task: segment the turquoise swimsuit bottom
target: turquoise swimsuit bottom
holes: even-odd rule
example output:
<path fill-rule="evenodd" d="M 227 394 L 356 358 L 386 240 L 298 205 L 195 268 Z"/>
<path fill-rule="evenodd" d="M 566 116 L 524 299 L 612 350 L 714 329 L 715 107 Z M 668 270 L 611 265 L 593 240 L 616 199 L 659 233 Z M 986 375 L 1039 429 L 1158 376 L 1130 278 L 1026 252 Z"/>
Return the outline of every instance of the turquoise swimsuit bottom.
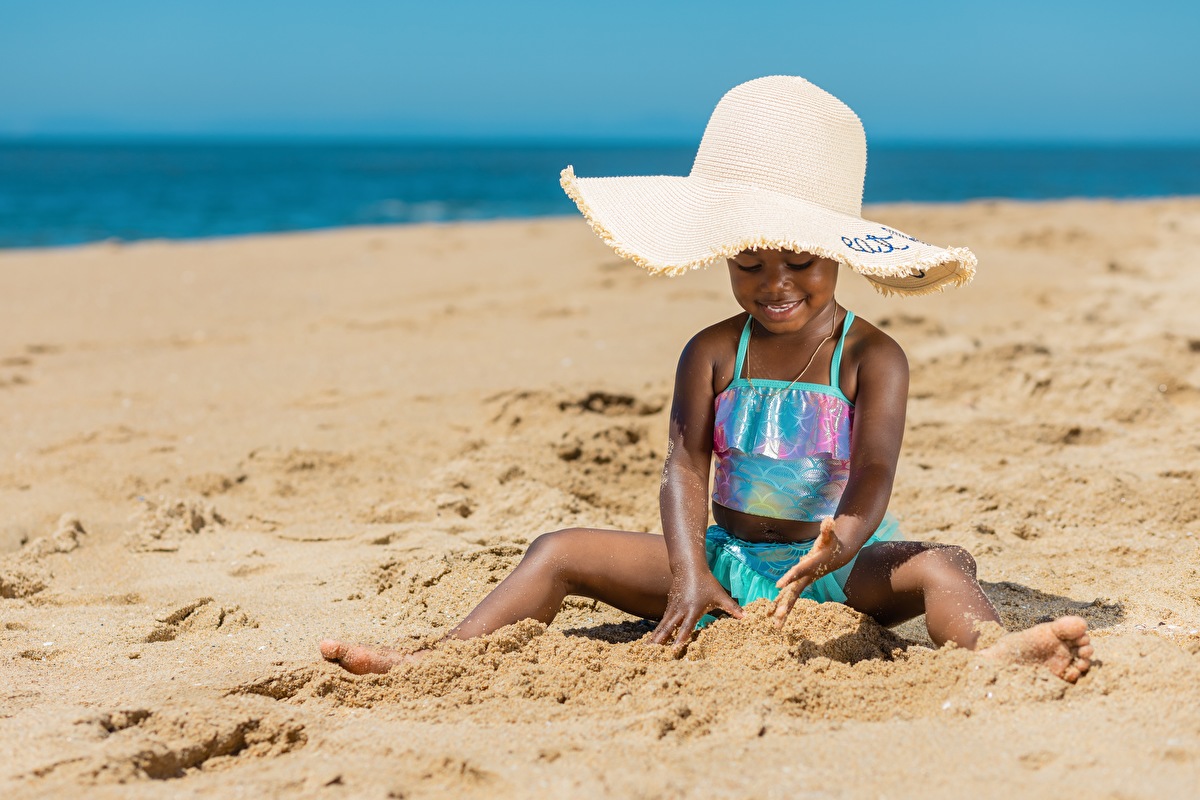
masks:
<path fill-rule="evenodd" d="M 748 318 L 739 341 L 732 382 L 716 397 L 713 450 L 716 462 L 713 502 L 737 511 L 762 517 L 814 522 L 835 515 L 849 475 L 853 405 L 840 389 L 839 376 L 845 336 L 856 318 L 848 311 L 832 358 L 828 385 L 755 379 L 742 375 L 752 331 L 752 318 Z M 774 583 L 811 550 L 814 540 L 798 543 L 760 543 L 744 541 L 715 524 L 706 531 L 706 553 L 709 569 L 740 606 L 761 599 L 773 600 L 780 594 Z M 811 583 L 800 596 L 820 602 L 845 602 L 844 586 L 857 559 L 857 554 L 847 565 Z M 901 537 L 895 517 L 888 514 L 863 547 Z M 697 627 L 709 624 L 714 618 L 707 614 Z"/>
<path fill-rule="evenodd" d="M 738 538 L 714 524 L 707 529 L 705 545 L 708 566 L 721 585 L 741 607 L 760 599 L 775 600 L 781 591 L 774 584 L 803 557 L 809 553 L 815 540 L 797 543 L 767 543 L 749 542 Z M 837 570 L 817 579 L 802 592 L 801 597 L 820 602 L 846 602 L 844 586 L 857 560 L 857 554 L 850 562 Z M 898 523 L 889 513 L 873 534 L 863 545 L 863 549 L 879 542 L 901 539 Z M 704 627 L 716 619 L 711 615 L 705 615 L 696 627 Z"/>

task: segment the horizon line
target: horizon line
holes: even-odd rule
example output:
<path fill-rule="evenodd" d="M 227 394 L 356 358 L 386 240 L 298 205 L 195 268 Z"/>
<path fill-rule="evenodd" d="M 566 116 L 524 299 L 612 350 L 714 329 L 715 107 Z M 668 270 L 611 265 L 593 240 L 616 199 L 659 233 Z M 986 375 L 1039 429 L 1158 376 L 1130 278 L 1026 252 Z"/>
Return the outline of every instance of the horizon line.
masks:
<path fill-rule="evenodd" d="M 561 136 L 475 135 L 303 134 L 147 133 L 29 134 L 0 133 L 0 146 L 43 145 L 190 145 L 331 146 L 344 145 L 403 146 L 436 148 L 480 146 L 548 149 L 566 147 L 624 148 L 696 148 L 700 140 L 670 137 Z M 933 137 L 879 137 L 867 149 L 977 148 L 981 149 L 1030 148 L 1126 148 L 1175 149 L 1200 147 L 1200 138 L 1146 138 L 1018 137 L 989 138 Z"/>

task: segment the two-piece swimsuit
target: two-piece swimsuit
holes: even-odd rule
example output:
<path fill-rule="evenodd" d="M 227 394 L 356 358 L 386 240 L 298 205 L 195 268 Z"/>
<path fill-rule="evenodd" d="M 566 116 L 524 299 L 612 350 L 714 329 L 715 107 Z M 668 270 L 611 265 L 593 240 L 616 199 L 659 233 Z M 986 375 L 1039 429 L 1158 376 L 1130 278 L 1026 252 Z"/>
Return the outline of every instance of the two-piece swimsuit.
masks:
<path fill-rule="evenodd" d="M 854 313 L 847 311 L 831 362 L 829 385 L 748 378 L 743 373 L 753 320 L 748 317 L 739 342 L 732 383 L 716 397 L 713 450 L 716 461 L 713 501 L 727 508 L 760 517 L 813 522 L 835 515 L 848 479 L 850 463 L 850 439 L 854 407 L 840 389 L 839 374 L 846 334 L 854 321 Z M 814 540 L 796 543 L 748 542 L 713 524 L 706 532 L 707 563 L 716 578 L 741 606 L 762 598 L 774 600 L 780 593 L 774 583 L 812 549 Z M 846 565 L 814 581 L 800 596 L 820 602 L 847 600 L 843 588 L 857 557 Z M 900 537 L 895 519 L 889 514 L 863 546 Z"/>

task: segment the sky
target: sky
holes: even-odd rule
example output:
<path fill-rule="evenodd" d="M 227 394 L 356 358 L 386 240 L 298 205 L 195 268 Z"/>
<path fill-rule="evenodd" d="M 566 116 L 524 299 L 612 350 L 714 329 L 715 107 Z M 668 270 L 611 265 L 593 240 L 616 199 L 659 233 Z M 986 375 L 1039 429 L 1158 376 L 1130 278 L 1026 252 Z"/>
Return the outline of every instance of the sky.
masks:
<path fill-rule="evenodd" d="M 801 74 L 857 110 L 873 142 L 1200 142 L 1200 3 L 1178 0 L 1141 3 L 1075 0 L 802 2 L 607 0 L 586 3 L 569 0 L 339 0 L 0 0 L 0 137 L 209 137 L 577 140 L 695 142 L 719 96 L 737 83 L 768 74 Z"/>

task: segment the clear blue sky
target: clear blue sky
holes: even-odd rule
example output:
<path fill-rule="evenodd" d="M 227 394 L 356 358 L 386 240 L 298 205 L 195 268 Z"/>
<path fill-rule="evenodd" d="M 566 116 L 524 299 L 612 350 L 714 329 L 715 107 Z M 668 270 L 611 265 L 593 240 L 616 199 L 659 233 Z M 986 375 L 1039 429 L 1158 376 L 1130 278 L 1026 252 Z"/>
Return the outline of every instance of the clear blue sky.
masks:
<path fill-rule="evenodd" d="M 766 74 L 799 74 L 838 95 L 861 115 L 872 140 L 1200 141 L 1200 3 L 1181 0 L 1136 2 L 1029 0 L 998 2 L 790 2 L 638 0 L 488 0 L 340 0 L 0 0 L 0 136 L 61 135 L 499 137 L 697 140 L 716 99 L 735 83 Z"/>

